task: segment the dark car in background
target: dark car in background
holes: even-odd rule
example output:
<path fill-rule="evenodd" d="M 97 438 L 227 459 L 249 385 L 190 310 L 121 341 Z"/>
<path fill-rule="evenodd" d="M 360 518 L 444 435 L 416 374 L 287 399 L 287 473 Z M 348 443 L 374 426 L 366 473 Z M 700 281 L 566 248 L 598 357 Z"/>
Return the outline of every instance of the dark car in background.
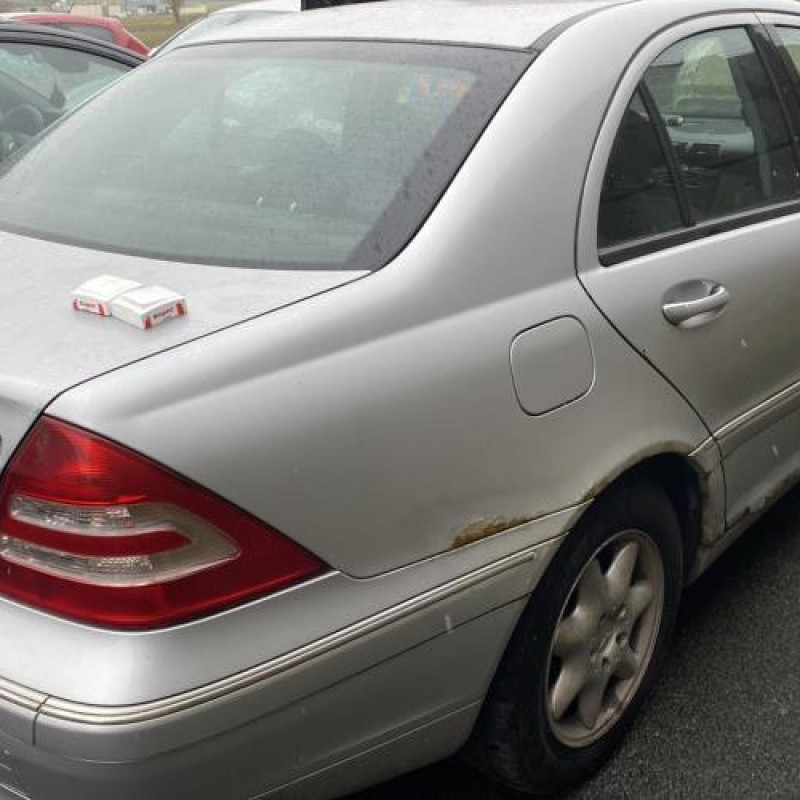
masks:
<path fill-rule="evenodd" d="M 26 24 L 8 23 L 0 25 L 0 159 L 4 158 L 68 111 L 144 61 L 143 57 L 108 43 L 69 32 Z"/>

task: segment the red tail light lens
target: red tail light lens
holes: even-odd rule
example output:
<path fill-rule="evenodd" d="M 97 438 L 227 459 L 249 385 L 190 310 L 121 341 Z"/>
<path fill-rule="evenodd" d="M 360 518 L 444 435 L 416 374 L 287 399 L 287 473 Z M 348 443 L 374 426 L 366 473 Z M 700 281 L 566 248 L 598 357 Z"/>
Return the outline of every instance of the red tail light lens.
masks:
<path fill-rule="evenodd" d="M 54 613 L 103 626 L 131 629 L 160 627 L 208 614 L 285 587 L 323 572 L 325 565 L 286 537 L 231 504 L 136 453 L 96 435 L 54 419 L 42 417 L 9 464 L 0 487 L 0 593 Z"/>

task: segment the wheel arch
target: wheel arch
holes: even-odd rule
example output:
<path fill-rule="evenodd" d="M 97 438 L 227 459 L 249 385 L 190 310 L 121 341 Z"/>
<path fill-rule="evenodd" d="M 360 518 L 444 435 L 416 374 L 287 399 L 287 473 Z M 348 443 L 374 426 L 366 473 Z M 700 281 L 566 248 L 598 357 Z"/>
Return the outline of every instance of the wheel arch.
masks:
<path fill-rule="evenodd" d="M 551 623 L 553 597 L 560 597 L 559 591 L 552 591 L 559 582 L 574 588 L 572 578 L 580 573 L 584 558 L 590 558 L 597 541 L 612 522 L 604 523 L 605 514 L 625 521 L 631 513 L 639 519 L 643 514 L 651 521 L 662 520 L 657 527 L 670 564 L 672 602 L 664 607 L 671 609 L 664 629 L 667 642 L 676 617 L 682 585 L 702 543 L 703 473 L 697 462 L 688 454 L 666 450 L 645 455 L 633 463 L 629 462 L 583 497 L 586 505 L 551 562 L 518 619 L 489 685 L 474 729 L 462 752 L 465 758 L 481 771 L 519 790 L 532 785 L 532 779 L 512 757 L 513 753 L 503 744 L 509 732 L 518 732 L 519 683 L 528 680 L 528 673 L 519 668 L 521 662 L 547 645 L 549 633 L 542 634 L 541 625 Z M 547 737 L 543 736 L 540 749 L 562 772 L 579 770 L 584 778 L 592 773 L 617 744 L 604 744 L 602 739 L 590 742 L 582 752 L 589 754 L 568 764 L 556 751 L 545 748 Z M 628 502 L 627 487 L 640 489 L 638 504 Z M 656 675 L 665 652 L 663 643 L 653 661 Z M 564 787 L 559 776 L 555 784 L 542 784 L 541 791 Z M 631 717 L 618 728 L 623 736 Z M 670 505 L 675 510 L 676 520 L 669 515 Z M 564 778 L 564 784 L 574 782 L 572 778 Z M 544 723 L 537 723 L 540 734 Z M 632 704 L 633 714 L 638 706 Z"/>
<path fill-rule="evenodd" d="M 677 452 L 659 452 L 647 456 L 621 469 L 596 487 L 589 496 L 591 503 L 584 511 L 581 518 L 605 496 L 625 484 L 644 479 L 651 481 L 663 489 L 669 498 L 678 516 L 682 540 L 684 576 L 686 580 L 693 575 L 693 569 L 703 541 L 703 532 L 709 510 L 706 501 L 710 492 L 710 477 L 690 455 Z M 580 526 L 580 517 L 573 526 Z"/>

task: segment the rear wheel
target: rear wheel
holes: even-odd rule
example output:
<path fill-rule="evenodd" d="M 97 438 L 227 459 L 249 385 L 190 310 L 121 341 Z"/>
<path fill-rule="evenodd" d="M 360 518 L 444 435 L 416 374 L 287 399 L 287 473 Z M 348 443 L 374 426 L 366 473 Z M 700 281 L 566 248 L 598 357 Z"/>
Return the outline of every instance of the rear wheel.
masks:
<path fill-rule="evenodd" d="M 670 500 L 659 486 L 643 480 L 617 487 L 596 503 L 559 551 L 536 590 L 520 620 L 493 683 L 466 754 L 487 774 L 511 787 L 530 794 L 546 794 L 564 788 L 587 777 L 602 764 L 618 744 L 653 685 L 673 628 L 682 589 L 682 549 L 678 519 Z"/>

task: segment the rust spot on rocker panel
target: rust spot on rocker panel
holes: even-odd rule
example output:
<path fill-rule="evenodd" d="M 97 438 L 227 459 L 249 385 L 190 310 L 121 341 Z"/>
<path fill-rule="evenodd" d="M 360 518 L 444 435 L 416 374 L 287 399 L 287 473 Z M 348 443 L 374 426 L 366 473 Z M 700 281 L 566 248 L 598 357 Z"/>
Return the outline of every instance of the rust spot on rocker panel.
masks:
<path fill-rule="evenodd" d="M 519 516 L 510 518 L 496 518 L 489 520 L 478 520 L 472 523 L 462 530 L 455 538 L 451 549 L 457 549 L 489 537 L 497 535 L 532 521 L 535 516 Z"/>

